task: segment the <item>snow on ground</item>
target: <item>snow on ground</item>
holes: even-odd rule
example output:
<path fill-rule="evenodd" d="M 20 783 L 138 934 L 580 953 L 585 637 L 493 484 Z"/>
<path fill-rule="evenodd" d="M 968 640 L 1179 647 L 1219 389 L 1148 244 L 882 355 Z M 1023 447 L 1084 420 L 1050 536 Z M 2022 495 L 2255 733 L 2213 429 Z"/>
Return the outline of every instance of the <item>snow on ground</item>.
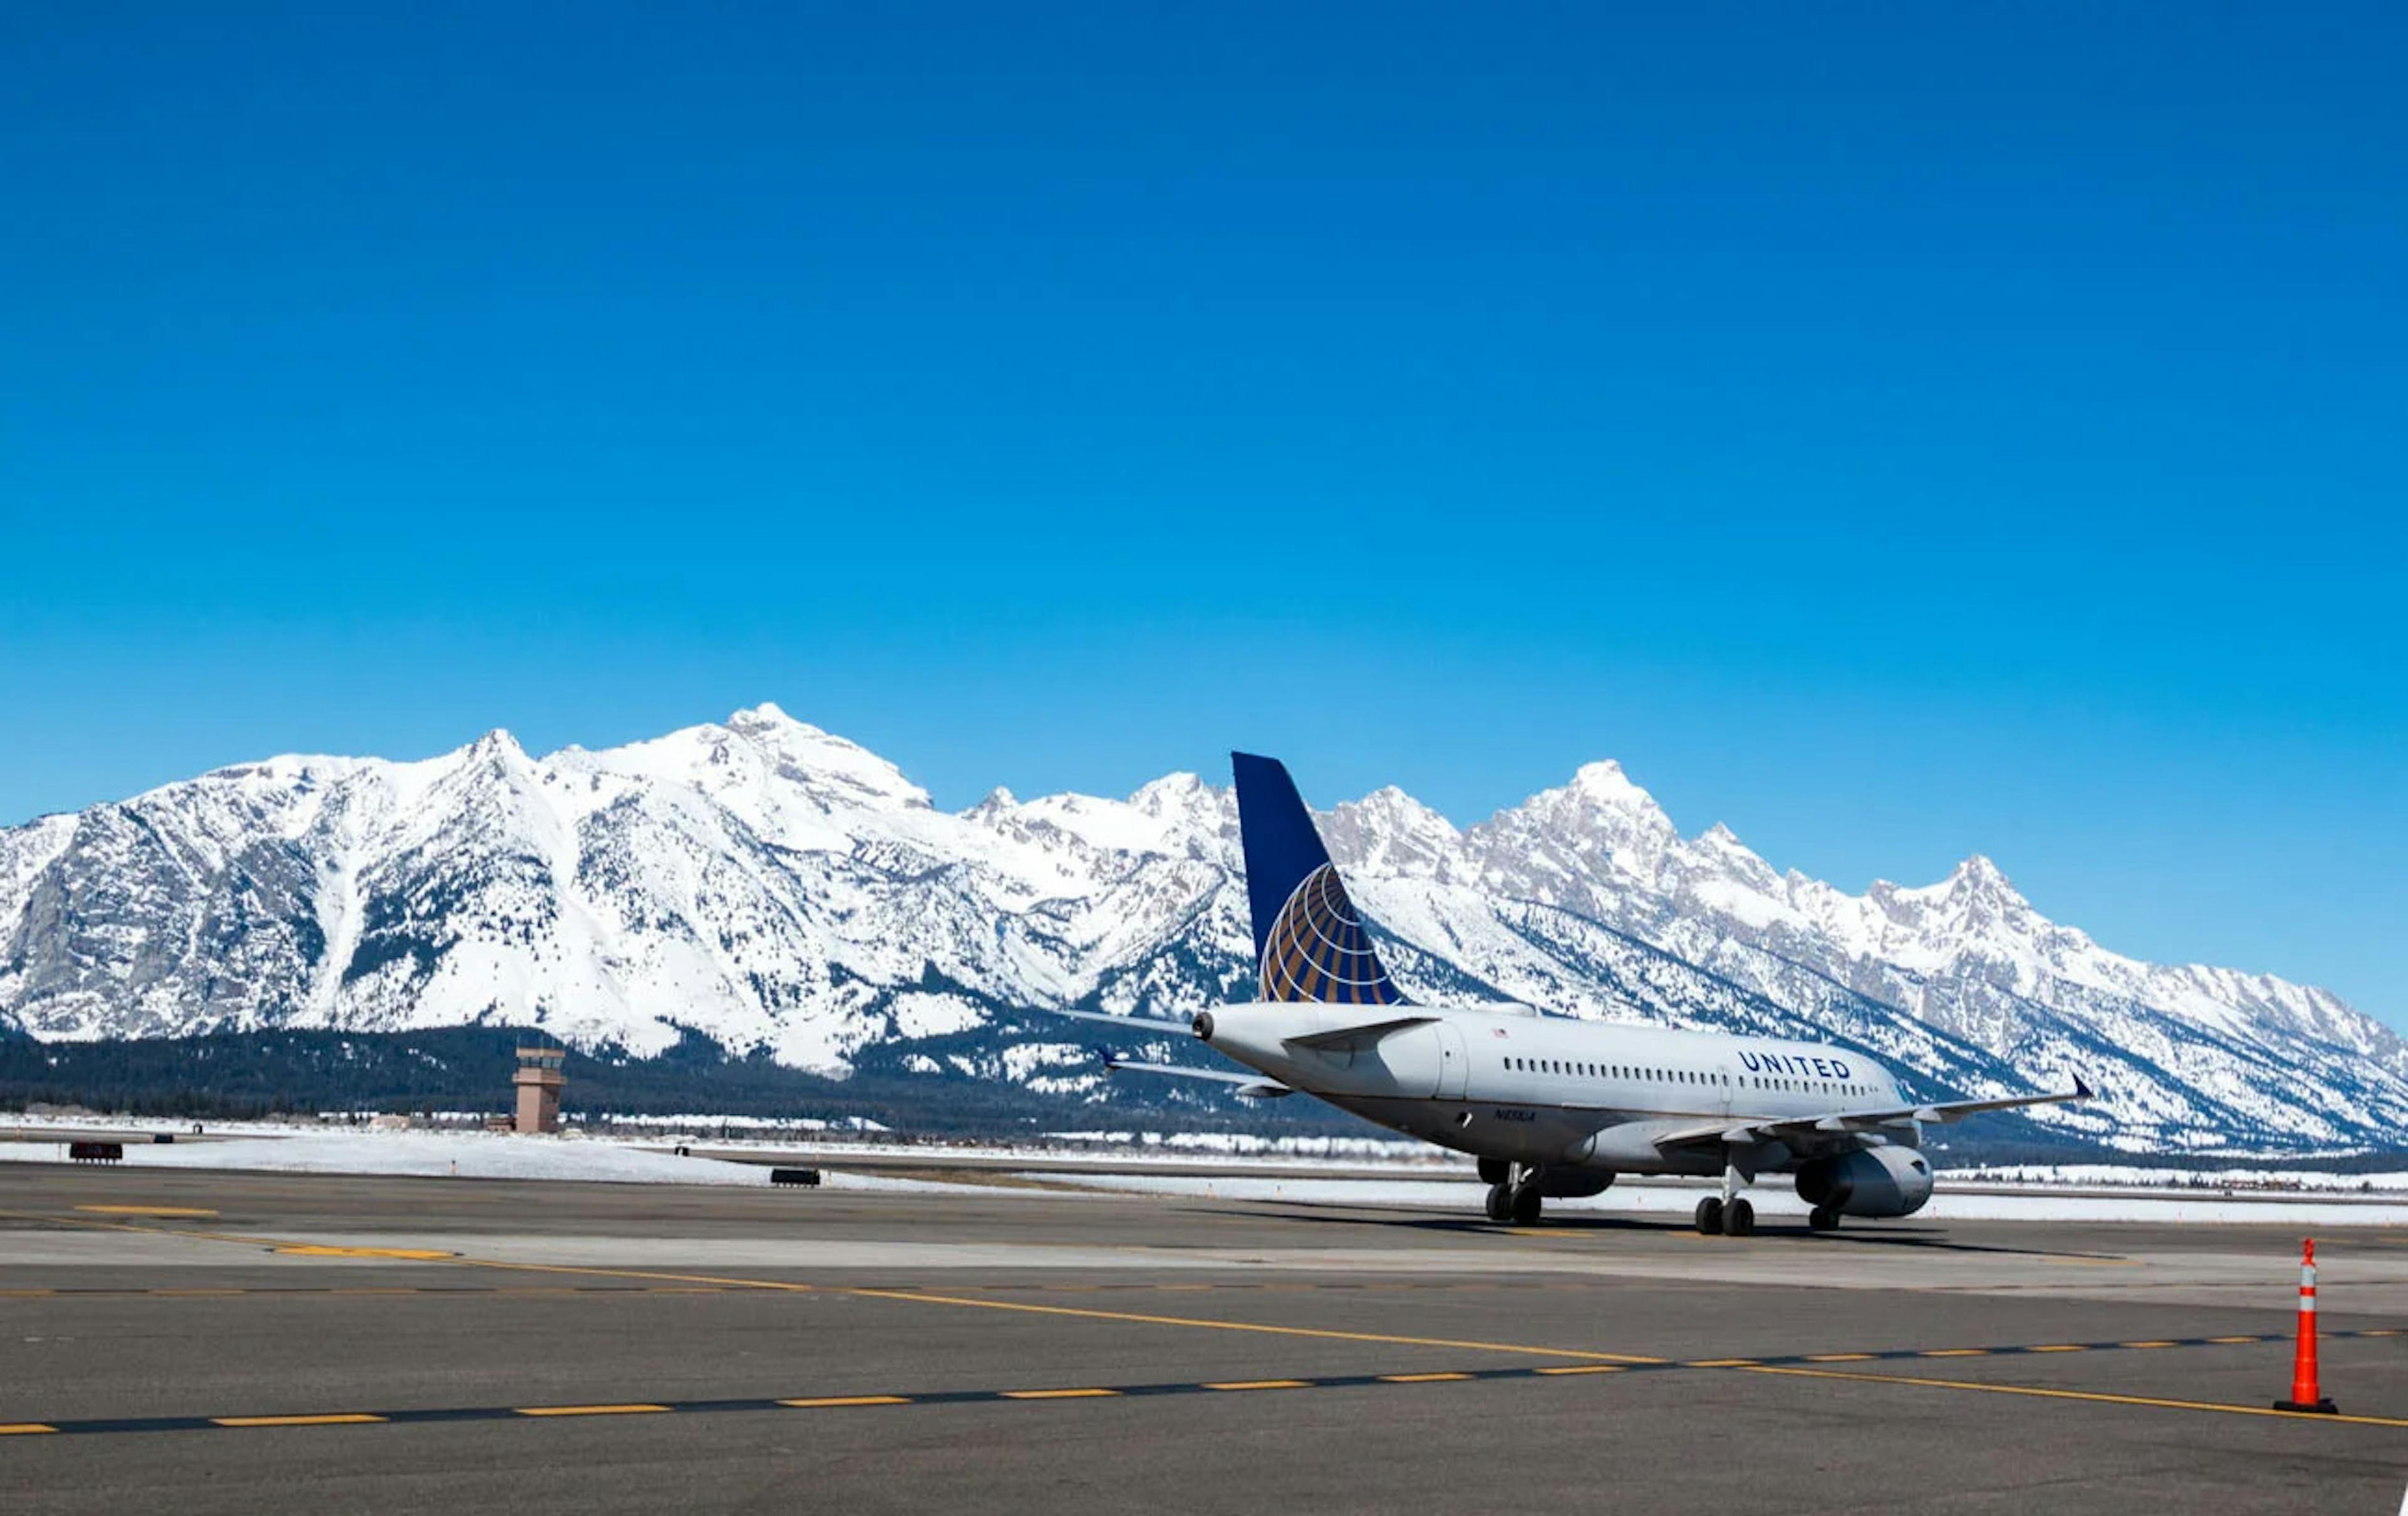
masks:
<path fill-rule="evenodd" d="M 767 1166 L 649 1151 L 612 1142 L 460 1132 L 340 1130 L 169 1145 L 126 1145 L 122 1167 L 136 1167 L 724 1186 L 767 1186 L 770 1171 Z M 994 1190 L 827 1172 L 822 1178 L 824 1188 L 990 1194 Z M 0 1161 L 67 1163 L 65 1145 L 28 1142 L 0 1146 Z"/>
<path fill-rule="evenodd" d="M 769 1171 L 758 1166 L 648 1152 L 609 1143 L 509 1136 L 479 1133 L 332 1131 L 284 1136 L 242 1137 L 169 1146 L 127 1144 L 123 1166 L 509 1178 L 730 1185 L 767 1185 Z M 64 1145 L 25 1143 L 6 1156 L 25 1161 L 66 1162 Z"/>
<path fill-rule="evenodd" d="M 1328 1153 L 1266 1147 L 1259 1151 L 1193 1150 L 1153 1145 L 1140 1149 L 1087 1146 L 1064 1148 L 1042 1144 L 883 1144 L 869 1142 L 815 1141 L 789 1148 L 798 1162 L 843 1158 L 907 1157 L 920 1160 L 954 1159 L 983 1168 L 1007 1166 L 1015 1161 L 1082 1165 L 1102 1172 L 1141 1171 L 1168 1166 L 1226 1168 L 1236 1173 L 1265 1169 L 1283 1169 L 1317 1162 L 1352 1170 L 1388 1169 L 1408 1176 L 1437 1171 L 1469 1173 L 1468 1160 L 1424 1146 L 1417 1156 L 1400 1157 L 1382 1151 Z M 767 1139 L 662 1137 L 647 1141 L 684 1143 L 695 1152 L 762 1152 L 781 1146 Z"/>
<path fill-rule="evenodd" d="M 2297 1168 L 2227 1169 L 2156 1168 L 2127 1164 L 2093 1163 L 2052 1165 L 1979 1165 L 1943 1170 L 1941 1182 L 2133 1189 L 2164 1192 L 2176 1187 L 2195 1187 L 2203 1191 L 2373 1192 L 2408 1191 L 2408 1171 L 2358 1174 Z"/>
<path fill-rule="evenodd" d="M 0 1132 L 90 1130 L 101 1133 L 192 1133 L 197 1125 L 210 1134 L 238 1133 L 279 1136 L 319 1128 L 296 1124 L 294 1120 L 208 1120 L 196 1122 L 188 1118 L 126 1116 L 103 1116 L 79 1112 L 52 1114 L 0 1113 Z"/>

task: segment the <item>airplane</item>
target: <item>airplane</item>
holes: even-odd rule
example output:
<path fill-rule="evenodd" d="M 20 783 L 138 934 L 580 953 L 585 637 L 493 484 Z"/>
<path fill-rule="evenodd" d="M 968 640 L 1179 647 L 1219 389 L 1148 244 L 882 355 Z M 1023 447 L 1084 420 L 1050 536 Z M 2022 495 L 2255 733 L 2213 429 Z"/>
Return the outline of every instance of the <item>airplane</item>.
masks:
<path fill-rule="evenodd" d="M 1410 1003 L 1388 975 L 1286 768 L 1275 758 L 1232 753 L 1259 998 L 1198 1013 L 1188 1025 L 1196 1038 L 1253 1072 L 1244 1074 L 1104 1056 L 1108 1069 L 1234 1084 L 1240 1095 L 1272 1099 L 1301 1091 L 1369 1121 L 1476 1157 L 1490 1221 L 1537 1225 L 1545 1199 L 1593 1197 L 1624 1174 L 1720 1177 L 1720 1191 L 1698 1201 L 1693 1220 L 1699 1234 L 1744 1236 L 1755 1231 L 1754 1206 L 1741 1191 L 1765 1174 L 1790 1174 L 1815 1232 L 1834 1230 L 1842 1218 L 1899 1219 L 1921 1210 L 1933 1191 L 1933 1171 L 1920 1148 L 1923 1127 L 1986 1112 L 2089 1098 L 2095 1091 L 2077 1076 L 2071 1092 L 1952 1102 L 1913 1101 L 1887 1069 L 1860 1052 L 1826 1044 L 1542 1017 L 1534 1005 L 1494 1002 L 1440 1005 Z M 1068 1013 L 1128 1027 L 1131 1018 Z"/>

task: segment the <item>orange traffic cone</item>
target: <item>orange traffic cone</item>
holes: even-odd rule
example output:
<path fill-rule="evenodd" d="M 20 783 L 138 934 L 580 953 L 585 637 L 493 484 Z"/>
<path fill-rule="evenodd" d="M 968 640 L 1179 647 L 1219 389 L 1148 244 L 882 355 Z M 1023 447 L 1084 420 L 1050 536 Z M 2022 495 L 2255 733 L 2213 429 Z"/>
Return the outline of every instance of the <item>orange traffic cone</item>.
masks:
<path fill-rule="evenodd" d="M 2275 1409 L 2294 1412 L 2336 1413 L 2334 1402 L 2321 1396 L 2319 1389 L 2316 1339 L 2316 1292 L 2314 1239 L 2303 1239 L 2303 1256 L 2300 1278 L 2295 1361 L 2291 1398 L 2272 1403 Z"/>

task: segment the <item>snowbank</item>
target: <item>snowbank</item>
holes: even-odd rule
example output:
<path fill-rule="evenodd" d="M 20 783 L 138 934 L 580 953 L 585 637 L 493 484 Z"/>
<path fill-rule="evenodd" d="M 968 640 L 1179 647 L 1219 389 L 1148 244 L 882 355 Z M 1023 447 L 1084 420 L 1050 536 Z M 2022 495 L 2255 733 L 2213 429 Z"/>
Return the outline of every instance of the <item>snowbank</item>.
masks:
<path fill-rule="evenodd" d="M 124 1164 L 131 1167 L 255 1170 L 259 1171 L 720 1185 L 767 1185 L 769 1170 L 759 1166 L 649 1152 L 610 1143 L 470 1133 L 339 1131 L 170 1145 L 126 1145 Z M 0 1157 L 25 1162 L 66 1162 L 64 1145 L 25 1143 L 0 1149 Z"/>

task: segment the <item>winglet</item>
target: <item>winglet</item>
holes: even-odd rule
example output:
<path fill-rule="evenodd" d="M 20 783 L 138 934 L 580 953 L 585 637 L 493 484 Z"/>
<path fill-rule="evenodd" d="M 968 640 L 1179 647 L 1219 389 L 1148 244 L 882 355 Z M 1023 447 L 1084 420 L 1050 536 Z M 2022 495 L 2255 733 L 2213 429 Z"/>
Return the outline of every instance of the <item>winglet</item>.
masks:
<path fill-rule="evenodd" d="M 2086 1082 L 2077 1070 L 2075 1076 L 2076 1090 L 2072 1098 L 2079 1100 L 2086 1100 L 2092 1097 L 2097 1092 Z"/>

